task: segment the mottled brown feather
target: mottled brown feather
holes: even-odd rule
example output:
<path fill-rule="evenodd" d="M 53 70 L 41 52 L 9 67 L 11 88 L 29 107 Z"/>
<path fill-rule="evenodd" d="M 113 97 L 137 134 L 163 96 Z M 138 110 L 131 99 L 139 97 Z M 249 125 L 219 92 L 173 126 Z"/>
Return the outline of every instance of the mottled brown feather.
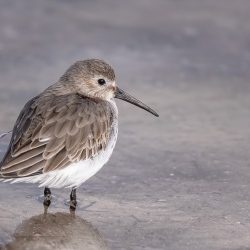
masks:
<path fill-rule="evenodd" d="M 97 154 L 101 149 L 105 149 L 109 136 L 113 110 L 112 106 L 109 102 L 100 100 L 97 102 L 85 97 L 76 94 L 54 95 L 49 88 L 46 92 L 28 102 L 20 114 L 15 125 L 10 146 L 1 164 L 1 174 L 6 176 L 9 174 L 12 178 L 32 175 L 37 172 L 41 174 L 40 169 L 45 173 L 66 167 L 72 163 L 84 160 Z"/>
<path fill-rule="evenodd" d="M 30 144 L 29 142 L 29 148 L 36 148 L 44 145 L 48 143 L 47 141 L 42 141 L 44 142 L 39 141 L 39 139 L 34 139 L 36 140 L 32 140 Z M 18 149 L 18 153 L 23 153 L 22 150 L 23 149 L 19 150 Z"/>
<path fill-rule="evenodd" d="M 48 141 L 46 147 L 46 151 L 51 152 L 56 150 L 62 146 L 63 145 L 64 147 L 65 143 L 64 145 L 65 139 L 65 137 L 61 137 L 61 138 L 54 137 L 54 138 Z"/>
<path fill-rule="evenodd" d="M 53 150 L 47 151 L 47 150 L 46 148 L 43 154 L 44 159 L 46 159 L 46 160 L 51 158 L 53 157 L 62 150 L 65 146 L 66 145 L 62 144 L 60 146 Z"/>
<path fill-rule="evenodd" d="M 22 177 L 28 176 L 32 174 L 37 172 L 38 171 L 43 168 L 44 162 L 42 161 L 39 162 L 29 167 L 27 167 L 18 171 L 17 174 L 17 175 L 21 177 L 24 176 Z"/>
<path fill-rule="evenodd" d="M 43 158 L 41 154 L 28 159 L 25 161 L 19 163 L 15 165 L 11 165 L 11 166 L 5 169 L 1 170 L 1 173 L 4 174 L 18 171 L 22 169 L 25 169 L 31 166 L 32 166 L 38 162 L 43 161 Z"/>
<path fill-rule="evenodd" d="M 47 161 L 43 169 L 43 172 L 46 173 L 47 173 L 56 169 L 57 169 L 57 167 L 61 162 L 67 158 L 66 150 L 64 149 L 63 149 L 59 152 L 53 157 L 48 160 Z"/>
<path fill-rule="evenodd" d="M 36 156 L 39 155 L 41 155 L 45 148 L 46 147 L 40 147 L 38 148 L 34 148 L 36 149 L 29 150 L 17 157 L 16 157 L 11 161 L 5 165 L 3 165 L 2 169 L 4 170 L 10 167 L 19 163 L 25 162 L 30 159 L 31 159 Z"/>

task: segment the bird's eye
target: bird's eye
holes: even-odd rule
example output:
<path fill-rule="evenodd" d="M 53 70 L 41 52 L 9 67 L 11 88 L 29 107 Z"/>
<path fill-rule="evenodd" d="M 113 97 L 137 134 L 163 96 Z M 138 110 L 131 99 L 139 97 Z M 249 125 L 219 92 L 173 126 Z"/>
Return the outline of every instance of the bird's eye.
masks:
<path fill-rule="evenodd" d="M 98 83 L 101 85 L 103 85 L 107 82 L 103 79 L 98 79 Z"/>

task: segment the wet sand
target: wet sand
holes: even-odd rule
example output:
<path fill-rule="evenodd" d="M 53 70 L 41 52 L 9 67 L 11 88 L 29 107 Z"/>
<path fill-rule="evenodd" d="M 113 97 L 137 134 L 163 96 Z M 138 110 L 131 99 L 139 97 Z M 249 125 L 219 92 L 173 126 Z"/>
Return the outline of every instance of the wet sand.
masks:
<path fill-rule="evenodd" d="M 97 230 L 89 223 L 77 215 L 74 219 L 69 213 L 57 213 L 55 214 L 47 214 L 44 218 L 44 214 L 40 215 L 34 216 L 27 220 L 24 220 L 17 228 L 13 236 L 13 241 L 6 245 L 7 250 L 40 249 L 42 250 L 57 249 L 107 249 L 106 243 L 101 237 Z"/>
<path fill-rule="evenodd" d="M 75 60 L 90 58 L 101 58 L 110 63 L 116 70 L 118 86 L 147 104 L 159 113 L 160 118 L 156 118 L 142 110 L 118 100 L 119 116 L 119 136 L 116 148 L 108 164 L 95 176 L 89 180 L 77 190 L 79 202 L 76 221 L 69 220 L 67 207 L 63 201 L 69 198 L 70 189 L 51 189 L 55 197 L 49 210 L 51 219 L 46 226 L 56 228 L 53 232 L 60 237 L 69 236 L 65 242 L 52 239 L 51 249 L 69 249 L 69 244 L 74 244 L 76 250 L 86 243 L 85 249 L 158 249 L 184 250 L 217 249 L 248 249 L 250 245 L 250 186 L 249 182 L 250 174 L 250 97 L 250 72 L 249 1 L 217 0 L 205 1 L 192 0 L 120 1 L 70 1 L 58 0 L 53 2 L 46 0 L 35 3 L 31 0 L 8 0 L 0 2 L 0 108 L 0 132 L 11 130 L 21 109 L 28 100 L 55 82 Z M 34 225 L 44 226 L 40 219 L 43 207 L 36 197 L 44 191 L 35 185 L 0 183 L 0 244 L 4 249 L 34 243 L 37 248 L 50 246 L 49 237 L 41 231 L 31 230 Z M 0 142 L 1 158 L 7 145 L 7 138 Z M 76 237 L 71 236 L 74 227 Z"/>

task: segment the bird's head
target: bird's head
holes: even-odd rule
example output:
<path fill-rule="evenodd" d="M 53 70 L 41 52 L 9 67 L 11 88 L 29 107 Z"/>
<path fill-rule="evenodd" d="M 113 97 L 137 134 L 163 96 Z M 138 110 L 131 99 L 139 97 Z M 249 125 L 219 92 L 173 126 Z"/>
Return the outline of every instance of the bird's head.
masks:
<path fill-rule="evenodd" d="M 90 59 L 88 60 L 78 61 L 73 64 L 65 73 L 60 79 L 60 83 L 61 82 L 65 83 L 75 90 L 77 93 L 90 98 L 99 99 L 109 101 L 113 98 L 121 99 L 139 107 L 151 113 L 156 116 L 158 116 L 158 114 L 150 108 L 138 100 L 128 94 L 116 86 L 115 77 L 115 73 L 113 69 L 109 64 L 102 60 L 96 59 Z"/>
<path fill-rule="evenodd" d="M 89 60 L 77 61 L 67 70 L 60 80 L 63 82 L 65 82 L 75 89 L 76 92 L 84 96 L 92 98 L 96 98 L 104 100 L 109 100 L 114 97 L 114 94 L 116 90 L 115 78 L 115 74 L 113 69 L 110 65 L 105 62 L 101 60 L 95 59 L 91 59 Z"/>

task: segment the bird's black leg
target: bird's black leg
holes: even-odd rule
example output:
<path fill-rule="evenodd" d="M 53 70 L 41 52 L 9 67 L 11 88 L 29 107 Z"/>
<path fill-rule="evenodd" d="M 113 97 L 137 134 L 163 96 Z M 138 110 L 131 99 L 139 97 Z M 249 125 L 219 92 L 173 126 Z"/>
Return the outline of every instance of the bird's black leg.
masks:
<path fill-rule="evenodd" d="M 70 213 L 74 216 L 75 216 L 75 212 L 77 204 L 76 195 L 76 188 L 72 188 L 72 190 L 70 196 L 70 203 L 69 201 L 70 209 Z"/>
<path fill-rule="evenodd" d="M 50 206 L 52 197 L 51 194 L 51 192 L 49 188 L 47 187 L 45 187 L 44 192 L 44 203 L 43 201 L 44 209 L 44 215 L 48 214 L 47 213 L 48 207 Z"/>

